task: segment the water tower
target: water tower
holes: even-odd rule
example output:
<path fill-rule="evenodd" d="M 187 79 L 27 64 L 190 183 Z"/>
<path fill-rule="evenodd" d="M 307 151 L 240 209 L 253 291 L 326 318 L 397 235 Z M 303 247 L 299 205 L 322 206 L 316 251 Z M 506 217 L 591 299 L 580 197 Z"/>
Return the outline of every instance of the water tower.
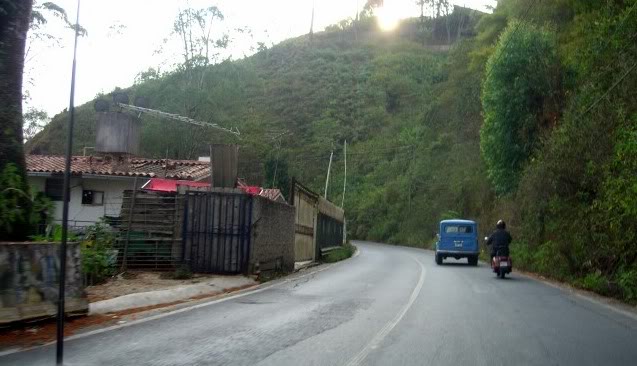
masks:
<path fill-rule="evenodd" d="M 215 123 L 198 121 L 187 117 L 148 108 L 148 103 L 146 98 L 139 96 L 135 98 L 134 105 L 129 104 L 129 96 L 125 93 L 119 92 L 113 94 L 113 106 L 116 111 L 111 111 L 111 103 L 100 99 L 96 100 L 94 106 L 97 113 L 96 142 L 95 151 L 109 160 L 118 162 L 120 168 L 125 169 L 129 156 L 138 154 L 141 134 L 141 115 L 145 114 L 160 118 L 172 120 L 207 128 L 211 128 L 228 133 L 240 139 L 240 131 L 236 128 L 225 128 Z M 210 147 L 213 154 L 213 163 L 216 167 L 219 178 L 215 177 L 216 185 L 223 187 L 233 187 L 236 181 L 238 161 L 238 147 L 234 145 L 215 145 Z"/>
<path fill-rule="evenodd" d="M 139 150 L 141 131 L 141 122 L 140 117 L 120 111 L 111 111 L 109 103 L 103 100 L 97 100 L 94 105 L 97 112 L 96 139 L 95 149 L 97 153 L 106 155 L 123 156 L 137 155 Z M 123 93 L 117 93 L 113 95 L 114 103 L 128 103 L 128 96 Z"/>

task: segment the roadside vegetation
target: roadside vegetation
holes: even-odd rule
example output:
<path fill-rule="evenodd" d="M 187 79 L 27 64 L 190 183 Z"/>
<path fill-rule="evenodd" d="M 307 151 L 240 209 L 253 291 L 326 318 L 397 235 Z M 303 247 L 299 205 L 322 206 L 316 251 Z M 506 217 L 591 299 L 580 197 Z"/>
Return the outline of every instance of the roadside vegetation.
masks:
<path fill-rule="evenodd" d="M 456 7 L 453 12 L 433 20 L 415 18 L 404 22 L 399 32 L 387 34 L 378 31 L 369 12 L 358 21 L 343 21 L 324 32 L 289 40 L 269 48 L 263 44 L 255 55 L 234 61 L 210 59 L 207 55 L 186 55 L 185 61 L 168 71 L 146 70 L 127 91 L 131 97 L 147 96 L 151 107 L 240 129 L 244 134 L 240 142 L 214 132 L 145 117 L 140 156 L 187 159 L 207 154 L 208 144 L 236 142 L 241 145 L 240 174 L 252 183 L 282 188 L 287 193 L 288 179 L 293 176 L 319 192 L 323 190 L 330 152 L 335 151 L 328 199 L 340 202 L 344 177 L 343 143 L 348 142 L 347 193 L 344 201 L 350 237 L 419 246 L 430 244 L 439 220 L 448 212 L 479 221 L 482 238 L 500 217 L 507 221 L 515 239 L 512 253 L 518 267 L 628 301 L 637 301 L 637 93 L 637 0 L 611 1 L 566 0 L 545 1 L 501 0 L 491 15 Z M 67 116 L 63 112 L 28 143 L 27 152 L 61 154 Z M 77 108 L 76 152 L 93 145 L 95 117 L 92 102 Z M 271 138 L 287 132 L 280 145 Z M 192 24 L 179 24 L 181 29 L 184 35 Z M 434 46 L 451 44 L 448 52 Z M 220 48 L 229 43 L 212 42 Z"/>
<path fill-rule="evenodd" d="M 118 250 L 114 249 L 116 237 L 110 226 L 103 222 L 99 222 L 84 229 L 84 233 L 80 234 L 69 232 L 68 237 L 68 242 L 75 242 L 80 244 L 81 266 L 81 270 L 84 277 L 84 283 L 87 285 L 96 285 L 104 282 L 117 273 L 117 260 Z M 62 241 L 61 225 L 53 225 L 49 224 L 42 234 L 34 235 L 29 238 L 34 242 L 45 242 L 58 243 Z"/>
<path fill-rule="evenodd" d="M 342 246 L 328 252 L 321 258 L 322 262 L 328 263 L 332 263 L 344 260 L 350 258 L 356 251 L 356 247 L 348 242 Z"/>

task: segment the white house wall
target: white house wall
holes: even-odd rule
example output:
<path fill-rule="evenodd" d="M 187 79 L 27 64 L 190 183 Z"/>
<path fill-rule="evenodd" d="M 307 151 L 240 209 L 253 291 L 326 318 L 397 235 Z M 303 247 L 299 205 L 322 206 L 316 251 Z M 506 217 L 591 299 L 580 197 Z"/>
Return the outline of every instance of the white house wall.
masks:
<path fill-rule="evenodd" d="M 134 178 L 83 177 L 81 178 L 72 178 L 71 183 L 71 198 L 69 208 L 69 225 L 78 227 L 92 225 L 104 216 L 119 216 L 120 214 L 124 190 L 129 190 L 133 189 Z M 90 190 L 104 192 L 104 201 L 103 205 L 82 205 L 82 194 L 83 190 Z M 34 176 L 29 176 L 28 179 L 31 186 L 34 190 L 44 192 L 45 188 L 46 177 Z M 55 200 L 54 221 L 61 222 L 62 218 L 63 202 Z M 138 187 L 145 183 L 147 179 L 138 179 Z"/>

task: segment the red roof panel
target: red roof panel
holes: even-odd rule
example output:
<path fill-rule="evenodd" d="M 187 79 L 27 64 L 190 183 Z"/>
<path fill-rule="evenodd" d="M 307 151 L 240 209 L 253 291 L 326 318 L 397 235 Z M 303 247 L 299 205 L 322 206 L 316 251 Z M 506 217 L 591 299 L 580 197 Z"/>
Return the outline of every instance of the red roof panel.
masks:
<path fill-rule="evenodd" d="M 152 178 L 143 188 L 146 190 L 162 192 L 176 192 L 178 185 L 182 186 L 186 186 L 196 188 L 206 188 L 210 187 L 210 183 L 200 182 L 196 182 L 184 180 L 178 180 L 166 179 Z"/>

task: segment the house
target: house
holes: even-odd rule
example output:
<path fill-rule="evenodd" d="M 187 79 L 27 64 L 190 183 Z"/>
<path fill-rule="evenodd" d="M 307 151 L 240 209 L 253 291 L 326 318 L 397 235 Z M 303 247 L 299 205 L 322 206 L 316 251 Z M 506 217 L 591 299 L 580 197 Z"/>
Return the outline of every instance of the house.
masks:
<path fill-rule="evenodd" d="M 160 178 L 196 182 L 210 180 L 210 162 L 185 160 L 151 159 L 129 157 L 121 155 L 105 155 L 101 156 L 73 156 L 71 166 L 71 191 L 69 209 L 69 226 L 74 227 L 90 226 L 103 217 L 118 217 L 120 214 L 124 191 L 142 187 L 152 178 Z M 26 155 L 28 181 L 34 192 L 44 192 L 55 204 L 53 222 L 62 222 L 63 181 L 63 175 L 65 168 L 65 156 Z"/>

